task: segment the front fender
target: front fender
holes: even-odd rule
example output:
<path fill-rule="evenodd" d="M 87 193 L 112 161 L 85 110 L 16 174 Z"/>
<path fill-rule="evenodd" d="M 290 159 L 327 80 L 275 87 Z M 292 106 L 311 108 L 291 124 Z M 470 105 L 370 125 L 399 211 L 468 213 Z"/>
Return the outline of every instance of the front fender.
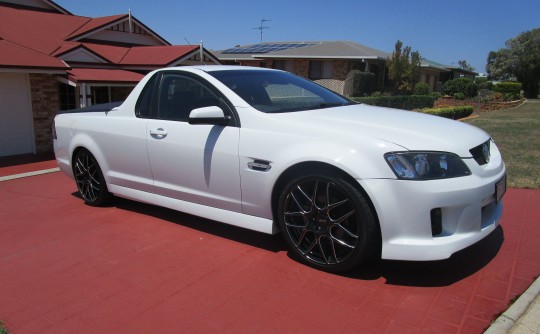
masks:
<path fill-rule="evenodd" d="M 244 213 L 265 218 L 272 219 L 272 192 L 279 178 L 290 169 L 303 163 L 312 162 L 326 164 L 341 170 L 355 179 L 376 179 L 396 178 L 384 160 L 384 153 L 403 148 L 394 144 L 372 139 L 366 140 L 360 144 L 353 142 L 346 143 L 328 142 L 313 140 L 297 140 L 300 138 L 287 138 L 283 136 L 278 139 L 249 141 L 241 144 L 240 165 L 243 209 Z M 264 161 L 271 167 L 269 171 L 253 170 L 248 164 L 256 160 Z"/>

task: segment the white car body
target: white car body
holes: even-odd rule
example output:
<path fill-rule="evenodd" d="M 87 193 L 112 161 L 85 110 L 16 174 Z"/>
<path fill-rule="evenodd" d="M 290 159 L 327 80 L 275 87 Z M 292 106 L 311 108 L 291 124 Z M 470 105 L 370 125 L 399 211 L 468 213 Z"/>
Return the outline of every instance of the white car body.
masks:
<path fill-rule="evenodd" d="M 57 139 L 53 142 L 58 163 L 63 172 L 73 178 L 72 156 L 77 147 L 84 147 L 94 155 L 100 166 L 109 191 L 118 196 L 153 204 L 265 233 L 277 233 L 273 197 L 274 187 L 283 173 L 300 163 L 315 162 L 332 166 L 348 174 L 369 197 L 379 223 L 383 258 L 401 260 L 433 260 L 444 259 L 485 237 L 496 228 L 502 215 L 502 203 L 495 198 L 496 183 L 505 177 L 505 167 L 496 145 L 491 142 L 489 162 L 480 166 L 472 157 L 470 149 L 490 140 L 490 136 L 483 131 L 463 123 L 425 114 L 370 106 L 361 104 L 299 112 L 265 113 L 255 109 L 224 84 L 211 75 L 212 71 L 238 70 L 238 67 L 214 66 L 166 68 L 168 72 L 188 73 L 203 79 L 229 99 L 240 120 L 240 126 L 220 126 L 135 117 L 137 99 L 155 70 L 140 82 L 122 105 L 106 113 L 60 113 L 55 119 Z M 472 175 L 436 180 L 399 180 L 384 158 L 385 153 L 402 151 L 449 152 L 459 155 L 470 170 Z M 435 208 L 441 208 L 443 232 L 432 236 L 430 211 Z M 199 111 L 212 116 L 213 109 Z"/>

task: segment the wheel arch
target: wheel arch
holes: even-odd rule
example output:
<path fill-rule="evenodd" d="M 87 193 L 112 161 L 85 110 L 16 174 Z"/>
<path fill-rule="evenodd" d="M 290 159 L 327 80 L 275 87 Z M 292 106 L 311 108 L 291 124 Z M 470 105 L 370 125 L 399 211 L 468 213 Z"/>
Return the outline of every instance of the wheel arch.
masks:
<path fill-rule="evenodd" d="M 355 178 L 340 168 L 324 162 L 312 161 L 306 161 L 291 166 L 281 173 L 274 185 L 272 190 L 271 201 L 272 212 L 274 219 L 277 219 L 278 204 L 280 195 L 286 185 L 292 178 L 308 173 L 319 173 L 326 175 L 339 176 L 348 182 L 362 193 L 374 215 L 378 228 L 379 239 L 381 239 L 381 230 L 377 211 L 371 199 L 368 194 L 356 180 Z"/>
<path fill-rule="evenodd" d="M 70 150 L 70 155 L 69 159 L 72 169 L 73 167 L 73 160 L 77 152 L 84 149 L 92 154 L 97 161 L 102 172 L 105 180 L 108 184 L 109 179 L 108 176 L 109 166 L 102 151 L 94 140 L 89 136 L 85 134 L 80 134 L 72 139 L 72 147 Z"/>

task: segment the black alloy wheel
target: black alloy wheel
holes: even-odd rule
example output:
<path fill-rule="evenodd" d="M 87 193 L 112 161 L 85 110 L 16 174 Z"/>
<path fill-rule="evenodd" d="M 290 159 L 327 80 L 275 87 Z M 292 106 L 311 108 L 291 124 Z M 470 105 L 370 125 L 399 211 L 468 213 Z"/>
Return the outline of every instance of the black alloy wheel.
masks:
<path fill-rule="evenodd" d="M 93 206 L 100 206 L 107 203 L 112 196 L 108 191 L 104 178 L 98 163 L 94 156 L 88 151 L 84 149 L 79 149 L 75 155 L 73 161 L 73 172 L 77 187 L 82 197 L 87 204 Z"/>
<path fill-rule="evenodd" d="M 343 272 L 356 267 L 365 259 L 372 254 L 377 243 L 378 233 L 376 233 L 378 227 L 373 213 L 363 194 L 348 182 L 338 177 L 313 175 L 298 177 L 289 182 L 280 197 L 278 211 L 279 217 L 278 222 L 286 240 L 294 255 L 303 262 L 316 268 L 331 272 Z"/>

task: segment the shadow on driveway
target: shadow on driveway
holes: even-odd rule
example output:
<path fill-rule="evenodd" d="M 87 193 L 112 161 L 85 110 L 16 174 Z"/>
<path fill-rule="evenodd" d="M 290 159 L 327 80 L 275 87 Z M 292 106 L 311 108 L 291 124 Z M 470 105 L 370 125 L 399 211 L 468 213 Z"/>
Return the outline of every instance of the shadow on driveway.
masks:
<path fill-rule="evenodd" d="M 504 241 L 504 233 L 500 225 L 496 230 L 479 242 L 454 254 L 450 259 L 438 261 L 429 261 L 423 262 L 382 260 L 372 259 L 356 270 L 340 275 L 345 277 L 362 280 L 376 280 L 380 278 L 386 278 L 386 284 L 400 286 L 431 287 L 439 287 L 448 286 L 474 274 L 482 269 L 497 255 Z M 206 219 L 169 209 L 116 197 L 112 205 L 119 209 L 136 212 L 140 214 L 150 216 L 219 237 L 227 239 L 276 253 L 278 252 L 287 251 L 287 246 L 281 235 L 269 235 Z M 289 257 L 294 261 L 294 257 L 289 253 Z M 73 196 L 80 197 L 77 191 Z"/>

